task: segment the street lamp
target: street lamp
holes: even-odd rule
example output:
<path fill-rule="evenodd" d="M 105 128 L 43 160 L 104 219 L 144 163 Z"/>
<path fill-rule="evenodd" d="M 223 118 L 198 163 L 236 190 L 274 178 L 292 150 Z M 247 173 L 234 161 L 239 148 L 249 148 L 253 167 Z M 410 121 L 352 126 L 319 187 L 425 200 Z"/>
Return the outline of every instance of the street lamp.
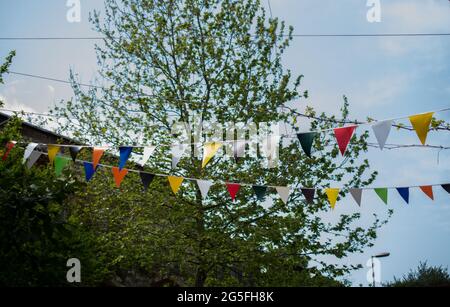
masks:
<path fill-rule="evenodd" d="M 388 252 L 383 252 L 385 253 L 380 253 L 376 255 L 371 256 L 372 266 L 372 273 L 373 283 L 373 287 L 376 287 L 375 278 L 374 261 L 373 259 L 376 258 L 382 258 L 390 256 L 390 253 Z"/>

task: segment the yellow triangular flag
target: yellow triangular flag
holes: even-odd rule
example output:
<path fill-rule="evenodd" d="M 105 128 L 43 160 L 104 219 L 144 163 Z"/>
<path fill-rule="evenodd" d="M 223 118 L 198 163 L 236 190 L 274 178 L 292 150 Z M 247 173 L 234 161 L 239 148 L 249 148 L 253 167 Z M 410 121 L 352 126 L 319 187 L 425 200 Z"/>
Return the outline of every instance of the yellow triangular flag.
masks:
<path fill-rule="evenodd" d="M 169 176 L 167 177 L 172 190 L 174 194 L 178 194 L 177 193 L 184 179 L 183 177 Z"/>
<path fill-rule="evenodd" d="M 53 164 L 56 156 L 60 149 L 60 146 L 52 145 L 48 145 L 47 147 L 48 153 L 48 157 L 50 161 L 51 164 Z"/>
<path fill-rule="evenodd" d="M 434 112 L 429 112 L 429 113 L 414 115 L 409 117 L 409 119 L 421 142 L 424 146 L 425 144 L 430 125 Z"/>
<path fill-rule="evenodd" d="M 339 189 L 337 188 L 327 188 L 325 191 L 329 201 L 332 209 L 334 209 L 337 199 L 339 193 Z"/>
<path fill-rule="evenodd" d="M 222 145 L 222 143 L 218 142 L 209 142 L 204 145 L 202 167 L 203 169 L 211 159 L 217 152 L 221 147 Z"/>

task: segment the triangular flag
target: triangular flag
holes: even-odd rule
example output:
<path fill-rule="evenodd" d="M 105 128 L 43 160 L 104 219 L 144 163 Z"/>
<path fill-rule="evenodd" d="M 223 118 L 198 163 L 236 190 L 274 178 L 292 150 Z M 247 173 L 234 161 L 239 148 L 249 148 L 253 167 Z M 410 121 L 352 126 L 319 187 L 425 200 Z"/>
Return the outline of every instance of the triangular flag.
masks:
<path fill-rule="evenodd" d="M 184 179 L 183 177 L 169 176 L 167 177 L 172 190 L 174 194 L 178 194 L 177 193 Z"/>
<path fill-rule="evenodd" d="M 156 146 L 146 146 L 148 147 L 144 147 L 143 152 L 143 156 L 140 162 L 138 163 L 142 166 L 144 166 L 146 164 L 150 157 L 153 153 L 156 148 Z"/>
<path fill-rule="evenodd" d="M 317 132 L 309 132 L 307 133 L 301 133 L 297 134 L 297 136 L 300 142 L 302 148 L 305 153 L 308 157 L 311 157 L 311 150 L 314 139 L 318 134 Z"/>
<path fill-rule="evenodd" d="M 234 202 L 235 198 L 235 197 L 240 188 L 240 184 L 236 183 L 226 183 L 226 186 L 231 197 Z"/>
<path fill-rule="evenodd" d="M 434 200 L 433 190 L 432 186 L 420 186 L 420 188 L 430 199 Z"/>
<path fill-rule="evenodd" d="M 15 145 L 17 143 L 14 141 L 9 141 L 6 145 L 6 149 L 4 154 L 2 158 L 3 161 L 5 161 L 9 155 L 10 152 Z"/>
<path fill-rule="evenodd" d="M 222 146 L 222 143 L 218 142 L 209 142 L 204 145 L 203 151 L 203 155 L 202 168 L 204 168 L 211 159 L 217 152 Z"/>
<path fill-rule="evenodd" d="M 132 152 L 133 148 L 133 147 L 126 146 L 122 146 L 120 147 L 119 148 L 120 153 L 119 164 L 119 170 L 122 170 L 125 166 Z"/>
<path fill-rule="evenodd" d="M 53 145 L 49 145 L 47 146 L 48 152 L 48 157 L 51 165 L 52 164 L 53 164 L 56 156 L 60 149 L 60 146 Z"/>
<path fill-rule="evenodd" d="M 414 115 L 409 117 L 409 119 L 414 129 L 422 144 L 423 145 L 425 145 L 427 136 L 429 129 L 429 128 L 434 112 L 429 112 L 429 113 Z"/>
<path fill-rule="evenodd" d="M 252 186 L 252 187 L 256 195 L 258 200 L 260 201 L 264 201 L 267 189 L 267 186 L 255 185 Z"/>
<path fill-rule="evenodd" d="M 27 168 L 29 168 L 30 169 L 37 161 L 40 157 L 42 153 L 38 151 L 33 151 L 28 158 L 27 164 Z"/>
<path fill-rule="evenodd" d="M 386 188 L 375 188 L 374 190 L 376 193 L 385 204 L 387 205 L 388 201 L 388 189 Z"/>
<path fill-rule="evenodd" d="M 147 190 L 149 186 L 153 180 L 155 176 L 154 174 L 146 173 L 144 172 L 140 172 L 140 176 L 142 183 L 144 187 L 144 191 L 148 191 Z"/>
<path fill-rule="evenodd" d="M 70 154 L 72 158 L 73 162 L 77 162 L 76 161 L 77 156 L 83 147 L 81 146 L 70 146 L 69 148 Z"/>
<path fill-rule="evenodd" d="M 290 187 L 284 187 L 280 186 L 275 188 L 280 198 L 283 202 L 285 204 L 287 203 L 290 195 Z"/>
<path fill-rule="evenodd" d="M 335 207 L 335 206 L 339 192 L 339 189 L 337 188 L 328 188 L 324 190 L 328 198 L 328 200 L 330 204 L 332 209 L 336 208 Z"/>
<path fill-rule="evenodd" d="M 353 188 L 349 189 L 350 193 L 356 202 L 357 202 L 358 206 L 361 206 L 362 194 L 362 189 L 358 188 Z"/>
<path fill-rule="evenodd" d="M 334 130 L 335 137 L 337 141 L 339 149 L 343 156 L 349 143 L 357 126 L 353 125 L 351 126 L 336 128 Z"/>
<path fill-rule="evenodd" d="M 372 126 L 373 131 L 378 142 L 379 146 L 381 150 L 383 149 L 386 143 L 386 141 L 389 135 L 392 125 L 392 120 L 385 120 L 387 121 L 382 121 L 377 123 Z"/>
<path fill-rule="evenodd" d="M 206 198 L 210 188 L 213 184 L 213 182 L 205 180 L 201 180 L 197 179 L 197 183 L 202 196 L 202 199 L 204 199 Z"/>
<path fill-rule="evenodd" d="M 187 144 L 179 144 L 171 147 L 172 155 L 172 169 L 176 168 L 176 167 L 181 159 L 188 146 Z"/>
<path fill-rule="evenodd" d="M 400 188 L 396 188 L 400 195 L 405 201 L 408 205 L 409 203 L 409 188 L 407 187 L 398 187 Z"/>
<path fill-rule="evenodd" d="M 89 182 L 96 171 L 96 168 L 94 168 L 93 163 L 88 162 L 84 162 L 85 174 L 86 181 Z"/>
<path fill-rule="evenodd" d="M 450 193 L 450 184 L 442 184 L 441 186 L 446 192 Z"/>
<path fill-rule="evenodd" d="M 69 162 L 70 161 L 68 158 L 60 156 L 56 156 L 54 162 L 55 168 L 55 172 L 56 176 L 60 176 L 61 175 L 64 168 Z"/>
<path fill-rule="evenodd" d="M 23 163 L 27 162 L 26 161 L 30 156 L 34 150 L 39 144 L 37 143 L 29 143 L 26 148 L 24 152 Z"/>
<path fill-rule="evenodd" d="M 128 173 L 128 169 L 124 169 L 120 170 L 119 169 L 118 167 L 112 167 L 112 171 L 115 181 L 116 187 L 118 187 L 119 188 L 124 178 L 127 174 Z"/>
<path fill-rule="evenodd" d="M 311 188 L 301 188 L 301 191 L 305 198 L 308 204 L 309 203 L 313 203 L 314 199 L 315 191 L 315 189 Z"/>
<path fill-rule="evenodd" d="M 96 169 L 99 163 L 101 158 L 105 151 L 105 148 L 101 147 L 93 147 L 93 162 L 92 162 L 94 169 Z"/>

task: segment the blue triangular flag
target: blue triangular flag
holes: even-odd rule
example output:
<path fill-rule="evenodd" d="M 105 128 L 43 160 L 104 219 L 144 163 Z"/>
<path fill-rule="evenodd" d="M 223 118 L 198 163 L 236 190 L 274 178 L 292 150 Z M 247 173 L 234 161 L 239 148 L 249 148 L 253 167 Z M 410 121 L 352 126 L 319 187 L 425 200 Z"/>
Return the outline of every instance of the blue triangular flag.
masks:
<path fill-rule="evenodd" d="M 400 195 L 405 201 L 408 205 L 409 203 L 409 188 L 407 187 L 403 187 L 399 188 L 396 188 Z"/>
<path fill-rule="evenodd" d="M 86 181 L 89 182 L 96 171 L 93 166 L 93 163 L 88 162 L 84 162 L 85 174 Z"/>
<path fill-rule="evenodd" d="M 119 148 L 120 152 L 120 157 L 119 166 L 119 170 L 121 170 L 125 167 L 126 163 L 130 156 L 132 152 L 133 147 L 123 146 L 122 146 Z"/>

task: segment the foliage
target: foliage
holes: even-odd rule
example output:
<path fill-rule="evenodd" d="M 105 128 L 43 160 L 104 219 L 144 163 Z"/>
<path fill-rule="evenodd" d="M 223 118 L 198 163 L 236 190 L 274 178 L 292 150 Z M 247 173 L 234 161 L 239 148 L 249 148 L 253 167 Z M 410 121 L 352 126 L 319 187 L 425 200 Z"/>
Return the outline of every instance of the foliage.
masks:
<path fill-rule="evenodd" d="M 428 266 L 426 262 L 421 262 L 415 270 L 412 270 L 401 278 L 394 277 L 393 281 L 384 285 L 384 286 L 389 287 L 450 287 L 450 276 L 448 272 L 448 269 L 441 266 Z"/>
<path fill-rule="evenodd" d="M 169 147 L 172 141 L 171 128 L 173 122 L 178 120 L 193 124 L 194 115 L 201 119 L 205 128 L 209 127 L 208 122 L 256 124 L 266 122 L 281 123 L 296 131 L 296 115 L 282 111 L 284 105 L 294 100 L 307 100 L 307 91 L 300 90 L 302 76 L 295 77 L 282 66 L 282 57 L 292 38 L 292 28 L 275 18 L 268 18 L 257 0 L 184 0 L 155 1 L 149 0 L 105 0 L 105 16 L 96 12 L 90 17 L 96 28 L 105 38 L 104 46 L 97 46 L 99 73 L 106 87 L 83 91 L 76 82 L 76 75 L 71 73 L 75 98 L 56 107 L 53 112 L 66 120 L 60 121 L 62 133 L 71 133 L 85 143 L 132 144 L 156 144 L 159 148 L 145 169 L 157 173 L 170 173 L 186 177 L 292 187 L 292 193 L 288 204 L 284 204 L 272 191 L 264 205 L 257 201 L 251 189 L 242 188 L 233 204 L 222 184 L 213 186 L 207 200 L 203 200 L 195 182 L 185 183 L 177 196 L 172 195 L 165 179 L 155 181 L 147 193 L 142 193 L 138 179 L 130 173 L 121 190 L 115 190 L 106 173 L 98 172 L 86 191 L 78 192 L 71 213 L 76 222 L 94 231 L 108 270 L 116 271 L 122 268 L 146 272 L 155 280 L 166 281 L 170 284 L 204 286 L 228 285 L 287 286 L 336 284 L 334 280 L 361 266 L 341 266 L 330 260 L 323 260 L 325 255 L 341 259 L 372 245 L 378 228 L 386 222 L 375 216 L 373 225 L 365 228 L 358 225 L 360 213 L 339 216 L 328 222 L 324 217 L 330 209 L 324 194 L 319 193 L 313 204 L 306 204 L 299 187 L 328 187 L 335 181 L 342 187 L 341 198 L 350 186 L 367 186 L 375 180 L 376 172 L 369 172 L 369 161 L 357 158 L 367 150 L 368 132 L 353 137 L 345 157 L 341 159 L 332 133 L 323 133 L 314 143 L 315 155 L 311 158 L 304 156 L 295 141 L 280 149 L 280 165 L 267 169 L 263 158 L 246 157 L 237 161 L 224 157 L 217 157 L 203 170 L 199 159 L 192 155 L 184 158 L 176 170 L 171 170 Z M 333 116 L 318 114 L 311 108 L 307 111 L 320 118 L 311 122 L 311 129 L 331 129 Z M 346 100 L 340 114 L 345 120 L 350 114 Z"/>

